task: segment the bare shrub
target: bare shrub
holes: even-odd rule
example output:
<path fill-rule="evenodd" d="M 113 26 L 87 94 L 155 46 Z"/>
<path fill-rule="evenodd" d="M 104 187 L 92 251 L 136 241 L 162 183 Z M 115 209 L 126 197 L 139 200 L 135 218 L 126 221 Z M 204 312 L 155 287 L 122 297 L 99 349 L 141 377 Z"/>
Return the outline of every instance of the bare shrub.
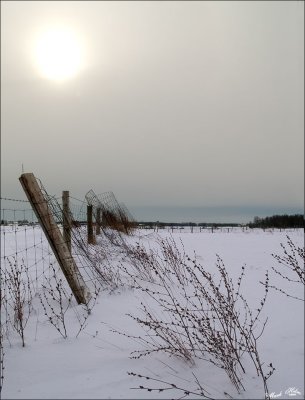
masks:
<path fill-rule="evenodd" d="M 21 338 L 23 348 L 25 345 L 25 328 L 30 316 L 32 307 L 31 304 L 33 296 L 32 294 L 31 283 L 28 270 L 23 260 L 19 263 L 16 257 L 8 258 L 6 268 L 3 272 L 5 290 L 1 301 L 6 309 L 6 319 Z"/>
<path fill-rule="evenodd" d="M 160 249 L 160 256 L 157 256 L 162 264 L 162 269 L 160 270 L 167 279 L 173 283 L 177 283 L 175 282 L 178 281 L 179 285 L 183 286 L 188 283 L 185 280 L 187 275 L 185 270 L 186 264 L 186 260 L 188 257 L 185 252 L 183 244 L 181 240 L 180 241 L 183 250 L 181 252 L 178 248 L 177 244 L 171 235 L 170 237 L 163 239 L 158 238 L 157 243 Z"/>
<path fill-rule="evenodd" d="M 147 249 L 144 245 L 137 242 L 135 246 L 125 245 L 125 252 L 126 250 L 128 264 L 126 265 L 121 264 L 121 270 L 125 272 L 128 277 L 133 281 L 133 277 L 135 276 L 142 281 L 156 283 L 160 281 L 159 276 L 166 276 L 169 281 L 173 282 L 178 279 L 179 283 L 182 284 L 181 280 L 184 279 L 184 263 L 186 255 L 183 250 L 182 254 L 178 249 L 177 244 L 171 236 L 170 238 L 163 239 L 159 238 L 157 242 L 159 246 L 160 253 L 157 251 L 151 249 Z"/>
<path fill-rule="evenodd" d="M 4 363 L 4 355 L 5 355 L 3 347 L 3 339 L 4 337 L 2 329 L 2 323 L 0 326 L 0 394 L 1 392 L 3 387 L 4 377 L 4 368 L 5 370 Z"/>
<path fill-rule="evenodd" d="M 146 390 L 149 392 L 156 392 L 161 393 L 167 391 L 175 391 L 182 392 L 183 396 L 178 398 L 181 399 L 190 396 L 195 396 L 206 399 L 213 399 L 209 396 L 209 392 L 203 387 L 194 373 L 193 375 L 195 379 L 196 387 L 194 390 L 187 389 L 173 383 L 166 382 L 166 381 L 146 376 L 132 372 L 127 372 L 128 375 L 144 379 L 147 381 L 149 380 L 153 382 L 158 384 L 158 387 L 150 387 L 141 385 L 136 388 L 130 388 L 135 389 Z M 233 398 L 225 392 L 224 392 L 225 396 Z"/>
<path fill-rule="evenodd" d="M 6 274 L 4 267 L 3 270 L 1 269 L 0 291 L 0 305 L 1 317 L 0 321 L 1 325 L 1 337 L 2 341 L 6 336 L 8 339 L 9 335 L 9 324 L 10 320 L 9 313 L 9 309 L 7 291 L 6 278 L 5 274 Z"/>
<path fill-rule="evenodd" d="M 68 328 L 66 319 L 66 315 L 69 309 L 74 312 L 79 325 L 78 331 L 76 333 L 76 338 L 85 329 L 87 320 L 91 314 L 96 302 L 102 288 L 98 281 L 94 281 L 92 285 L 93 286 L 90 299 L 87 304 L 75 304 L 74 296 L 70 289 L 66 287 L 64 282 L 61 277 L 61 272 L 56 270 L 53 264 L 50 263 L 49 270 L 51 272 L 50 276 L 45 278 L 46 283 L 42 285 L 42 290 L 38 294 L 40 302 L 44 311 L 44 315 L 48 318 L 49 323 L 54 326 L 54 327 L 63 338 L 68 338 Z"/>
<path fill-rule="evenodd" d="M 272 270 L 279 276 L 284 280 L 290 283 L 296 284 L 304 287 L 305 283 L 305 273 L 304 269 L 305 255 L 305 249 L 295 245 L 289 236 L 287 234 L 287 243 L 286 247 L 283 243 L 280 244 L 283 250 L 283 255 L 271 254 L 278 263 L 276 267 L 272 266 Z M 290 293 L 286 290 L 277 287 L 273 285 L 269 285 L 268 287 L 277 291 L 289 297 L 293 298 L 297 300 L 304 301 L 304 299 L 295 296 Z"/>
<path fill-rule="evenodd" d="M 169 240 L 159 242 L 161 249 L 159 258 L 153 253 L 146 254 L 142 247 L 141 254 L 144 265 L 150 267 L 153 278 L 148 283 L 143 274 L 138 275 L 130 272 L 135 289 L 141 291 L 150 297 L 155 305 L 153 309 L 141 302 L 142 316 L 128 315 L 143 327 L 146 333 L 145 337 L 137 337 L 125 335 L 138 340 L 143 345 L 145 349 L 132 352 L 131 357 L 138 358 L 158 352 L 165 352 L 172 356 L 176 356 L 191 364 L 195 362 L 196 358 L 205 360 L 224 370 L 238 391 L 244 388 L 241 377 L 245 373 L 244 358 L 247 354 L 254 364 L 257 374 L 262 379 L 265 393 L 268 393 L 267 380 L 275 369 L 270 364 L 268 373 L 264 373 L 256 342 L 262 334 L 267 320 L 258 328 L 260 315 L 267 298 L 269 277 L 266 272 L 265 287 L 265 292 L 257 309 L 253 311 L 240 291 L 241 284 L 245 273 L 244 265 L 235 286 L 227 271 L 221 258 L 217 256 L 216 270 L 214 275 L 206 271 L 204 267 L 196 261 L 196 257 L 192 260 L 183 253 Z"/>
<path fill-rule="evenodd" d="M 63 338 L 67 338 L 67 330 L 66 326 L 65 315 L 71 303 L 73 296 L 73 292 L 68 293 L 63 284 L 62 278 L 58 277 L 58 273 L 55 269 L 54 265 L 51 263 L 49 267 L 52 274 L 50 277 L 46 279 L 46 284 L 42 284 L 42 291 L 38 295 L 39 299 L 44 311 L 45 316 L 47 316 L 49 321 L 55 328 L 60 334 Z"/>
<path fill-rule="evenodd" d="M 138 242 L 135 246 L 131 246 L 127 247 L 127 251 L 128 259 L 127 257 L 128 264 L 121 264 L 121 270 L 125 272 L 129 278 L 133 278 L 133 276 L 137 276 L 141 278 L 141 281 L 154 282 L 155 277 L 152 271 L 153 266 L 158 262 L 153 251 L 151 250 L 147 250 L 144 245 Z"/>
<path fill-rule="evenodd" d="M 87 320 L 91 314 L 94 307 L 96 303 L 98 297 L 101 290 L 101 286 L 96 284 L 94 284 L 94 290 L 92 294 L 91 298 L 88 304 L 84 304 L 78 305 L 78 309 L 79 307 L 83 310 L 80 314 L 76 308 L 75 310 L 74 310 L 80 326 L 78 331 L 76 335 L 76 339 L 78 337 L 81 332 L 85 329 Z"/>

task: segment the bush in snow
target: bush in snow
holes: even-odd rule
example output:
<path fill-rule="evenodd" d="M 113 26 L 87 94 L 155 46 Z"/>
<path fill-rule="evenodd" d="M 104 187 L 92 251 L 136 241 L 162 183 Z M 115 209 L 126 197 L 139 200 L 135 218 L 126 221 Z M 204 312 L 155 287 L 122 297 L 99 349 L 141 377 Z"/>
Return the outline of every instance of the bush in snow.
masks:
<path fill-rule="evenodd" d="M 173 240 L 160 240 L 160 252 L 153 251 L 145 252 L 144 247 L 137 245 L 132 254 L 136 254 L 135 264 L 127 272 L 133 283 L 133 288 L 140 291 L 153 301 L 154 307 L 149 307 L 143 299 L 141 303 L 142 316 L 128 315 L 144 328 L 146 335 L 135 337 L 121 332 L 117 332 L 139 341 L 145 347 L 132 353 L 132 358 L 138 358 L 159 352 L 164 352 L 172 356 L 177 356 L 192 365 L 198 359 L 202 359 L 224 370 L 238 391 L 245 390 L 242 381 L 242 375 L 245 371 L 244 362 L 247 355 L 252 362 L 258 375 L 262 380 L 265 393 L 268 393 L 267 380 L 275 370 L 271 363 L 268 367 L 268 372 L 264 371 L 262 367 L 263 363 L 259 354 L 257 342 L 263 332 L 267 319 L 259 325 L 261 312 L 267 299 L 269 278 L 267 271 L 265 278 L 265 290 L 257 308 L 253 311 L 240 290 L 245 272 L 244 265 L 235 286 L 229 275 L 221 258 L 217 257 L 216 270 L 214 275 L 210 273 L 196 260 L 196 256 L 192 259 L 178 249 Z"/>
<path fill-rule="evenodd" d="M 297 246 L 292 242 L 291 238 L 287 234 L 287 247 L 281 242 L 281 246 L 283 250 L 283 255 L 271 254 L 278 263 L 276 267 L 272 266 L 272 270 L 279 276 L 290 283 L 296 284 L 304 287 L 305 283 L 305 273 L 304 269 L 305 257 L 305 252 L 304 248 Z M 305 300 L 294 296 L 283 289 L 277 287 L 273 285 L 269 285 L 270 288 L 275 290 L 289 297 L 302 301 Z"/>

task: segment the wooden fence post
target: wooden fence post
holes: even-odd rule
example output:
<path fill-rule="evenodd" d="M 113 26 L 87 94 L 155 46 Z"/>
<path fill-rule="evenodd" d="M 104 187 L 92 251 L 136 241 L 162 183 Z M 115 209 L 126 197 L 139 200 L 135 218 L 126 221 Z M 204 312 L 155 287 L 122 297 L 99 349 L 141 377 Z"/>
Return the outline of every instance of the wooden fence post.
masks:
<path fill-rule="evenodd" d="M 89 291 L 80 273 L 68 247 L 64 240 L 62 235 L 53 217 L 52 213 L 44 196 L 39 186 L 33 173 L 25 173 L 20 176 L 19 180 L 21 184 L 41 226 L 60 266 L 75 297 L 78 303 L 87 304 L 91 296 Z"/>
<path fill-rule="evenodd" d="M 88 244 L 95 244 L 94 234 L 93 229 L 93 206 L 91 205 L 87 205 L 87 236 Z"/>
<path fill-rule="evenodd" d="M 71 221 L 69 205 L 69 191 L 63 191 L 62 194 L 63 214 L 63 238 L 68 247 L 69 251 L 71 252 Z"/>
<path fill-rule="evenodd" d="M 96 235 L 100 235 L 101 227 L 101 208 L 99 207 L 97 208 L 96 225 Z"/>

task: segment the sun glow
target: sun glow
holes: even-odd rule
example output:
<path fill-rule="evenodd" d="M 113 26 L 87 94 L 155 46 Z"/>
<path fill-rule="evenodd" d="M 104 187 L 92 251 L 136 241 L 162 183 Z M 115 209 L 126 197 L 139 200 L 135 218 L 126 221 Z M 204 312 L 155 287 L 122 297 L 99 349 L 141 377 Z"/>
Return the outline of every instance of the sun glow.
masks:
<path fill-rule="evenodd" d="M 34 57 L 38 68 L 41 75 L 46 78 L 55 81 L 62 81 L 73 78 L 81 70 L 83 63 L 83 53 L 80 41 L 75 34 L 67 29 L 57 28 L 52 28 L 40 34 L 36 40 L 35 53 Z"/>

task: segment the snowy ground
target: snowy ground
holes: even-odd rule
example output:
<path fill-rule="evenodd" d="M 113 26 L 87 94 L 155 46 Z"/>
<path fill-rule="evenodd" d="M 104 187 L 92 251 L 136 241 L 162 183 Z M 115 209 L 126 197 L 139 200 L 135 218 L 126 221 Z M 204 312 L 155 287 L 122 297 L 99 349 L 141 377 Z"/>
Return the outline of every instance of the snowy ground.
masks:
<path fill-rule="evenodd" d="M 79 327 L 76 311 L 81 312 L 81 306 L 74 306 L 66 312 L 65 316 L 68 338 L 64 339 L 48 321 L 36 296 L 33 301 L 33 311 L 25 330 L 26 347 L 22 348 L 20 338 L 12 330 L 8 339 L 4 337 L 4 380 L 1 396 L 6 399 L 28 398 L 35 399 L 95 399 L 134 399 L 179 398 L 183 396 L 183 391 L 167 390 L 161 392 L 136 389 L 141 385 L 153 388 L 161 388 L 155 382 L 128 375 L 128 371 L 169 382 L 188 390 L 195 389 L 194 374 L 199 380 L 212 398 L 264 399 L 265 395 L 261 380 L 255 374 L 250 364 L 243 381 L 246 391 L 238 394 L 223 371 L 201 360 L 191 366 L 180 360 L 160 352 L 140 359 L 130 359 L 130 353 L 141 346 L 137 340 L 111 332 L 112 329 L 136 336 L 144 335 L 143 329 L 125 314 L 138 315 L 143 294 L 127 288 L 123 288 L 110 294 L 106 291 L 100 294 L 85 327 L 76 338 Z M 304 287 L 285 281 L 270 269 L 278 264 L 271 254 L 284 254 L 279 243 L 287 243 L 287 233 L 297 246 L 304 247 L 304 232 L 300 230 L 281 231 L 243 230 L 238 228 L 231 230 L 193 232 L 161 230 L 157 232 L 142 230 L 127 240 L 131 243 L 140 242 L 151 248 L 156 248 L 156 238 L 172 236 L 181 248 L 180 238 L 186 252 L 192 257 L 195 251 L 198 261 L 210 272 L 215 271 L 216 253 L 221 257 L 232 279 L 236 282 L 243 264 L 247 268 L 242 292 L 253 307 L 257 306 L 264 292 L 264 287 L 259 283 L 268 269 L 270 274 L 270 283 L 287 290 L 295 296 L 304 298 Z M 268 317 L 266 328 L 258 344 L 260 355 L 266 364 L 272 363 L 276 370 L 268 381 L 269 393 L 273 398 L 304 398 L 304 302 L 289 298 L 271 289 L 261 318 Z M 10 243 L 8 234 L 5 239 L 6 252 L 15 250 L 14 234 Z"/>

